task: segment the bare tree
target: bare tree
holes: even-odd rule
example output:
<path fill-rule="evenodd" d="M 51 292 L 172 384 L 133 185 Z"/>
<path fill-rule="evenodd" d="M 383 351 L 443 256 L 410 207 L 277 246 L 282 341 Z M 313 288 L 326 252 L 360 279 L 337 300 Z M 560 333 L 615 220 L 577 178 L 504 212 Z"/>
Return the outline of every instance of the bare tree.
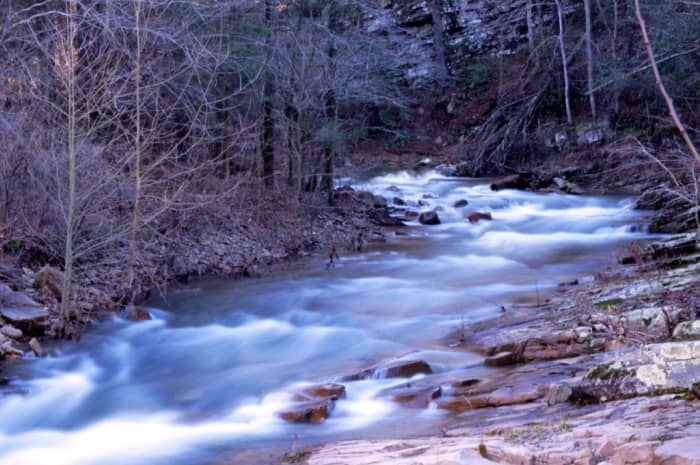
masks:
<path fill-rule="evenodd" d="M 669 110 L 669 114 L 690 152 L 698 164 L 700 164 L 700 154 L 692 141 L 679 116 L 672 99 L 665 87 L 659 70 L 647 30 L 646 24 L 642 15 L 640 4 L 639 0 L 635 0 L 635 15 L 640 27 L 646 52 L 656 81 L 657 86 Z"/>
<path fill-rule="evenodd" d="M 591 112 L 593 118 L 597 117 L 595 95 L 593 90 L 594 84 L 594 65 L 592 41 L 592 29 L 591 6 L 591 0 L 584 0 L 585 26 L 586 53 L 587 61 L 587 73 L 588 93 Z"/>
<path fill-rule="evenodd" d="M 565 106 L 567 118 L 567 122 L 569 125 L 573 124 L 573 119 L 570 98 L 570 86 L 568 68 L 568 63 L 565 45 L 564 34 L 564 15 L 561 0 L 555 0 L 557 11 L 559 30 L 558 38 L 561 57 L 563 79 L 564 81 L 564 90 Z"/>

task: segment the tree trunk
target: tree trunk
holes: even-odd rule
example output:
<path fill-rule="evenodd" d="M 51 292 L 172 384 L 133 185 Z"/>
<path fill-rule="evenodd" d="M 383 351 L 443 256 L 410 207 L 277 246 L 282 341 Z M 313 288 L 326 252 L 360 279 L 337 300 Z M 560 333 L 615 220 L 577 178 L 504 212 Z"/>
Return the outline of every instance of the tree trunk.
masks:
<path fill-rule="evenodd" d="M 585 19 L 586 31 L 585 35 L 586 39 L 587 70 L 588 90 L 591 113 L 593 118 L 597 118 L 595 95 L 593 90 L 594 86 L 593 82 L 594 74 L 594 68 L 592 44 L 592 30 L 591 9 L 590 0 L 584 0 Z"/>
<path fill-rule="evenodd" d="M 527 26 L 528 48 L 530 53 L 534 50 L 535 46 L 534 30 L 533 9 L 532 0 L 527 0 L 526 5 L 526 20 Z"/>
<path fill-rule="evenodd" d="M 333 122 L 333 131 L 337 131 L 337 110 L 335 92 L 333 87 L 335 84 L 335 70 L 336 66 L 335 62 L 336 50 L 335 40 L 332 35 L 329 40 L 327 51 L 328 67 L 328 77 L 329 89 L 326 94 L 325 99 L 325 108 L 327 120 Z M 322 183 L 322 187 L 326 190 L 328 197 L 328 205 L 334 206 L 334 187 L 333 183 L 334 171 L 334 160 L 335 150 L 334 143 L 336 138 L 336 134 L 332 135 L 331 140 L 327 141 L 324 151 L 324 173 Z M 331 3 L 329 15 L 329 29 L 332 34 L 335 29 L 337 12 L 335 6 Z"/>
<path fill-rule="evenodd" d="M 559 30 L 559 44 L 562 62 L 562 69 L 564 82 L 565 102 L 565 106 L 567 118 L 567 123 L 572 126 L 573 123 L 573 118 L 571 110 L 570 97 L 570 86 L 568 72 L 568 68 L 564 37 L 564 21 L 561 0 L 555 0 L 557 10 Z"/>
<path fill-rule="evenodd" d="M 75 55 L 73 51 L 76 35 L 75 17 L 77 10 L 74 0 L 68 0 L 66 4 L 67 30 L 67 36 L 63 45 L 65 54 L 67 58 L 66 80 L 67 90 L 68 148 L 68 168 L 69 182 L 64 257 L 64 278 L 61 295 L 61 301 L 59 316 L 64 324 L 69 324 L 71 317 L 71 294 L 74 258 L 73 252 L 74 238 L 74 231 L 76 220 L 76 205 L 77 133 L 76 74 L 76 68 Z"/>
<path fill-rule="evenodd" d="M 698 164 L 700 164 L 700 155 L 681 121 L 671 97 L 668 93 L 665 87 L 657 65 L 653 49 L 648 34 L 645 22 L 642 15 L 639 0 L 635 0 L 635 15 L 640 27 L 643 38 L 643 41 L 653 73 L 655 77 L 657 86 L 663 97 L 668 108 L 670 116 L 692 155 Z"/>
<path fill-rule="evenodd" d="M 447 68 L 444 42 L 443 37 L 443 20 L 441 10 L 440 0 L 430 0 L 431 11 L 433 27 L 433 38 L 436 57 L 436 79 L 440 92 L 444 92 L 446 88 L 448 72 Z"/>
<path fill-rule="evenodd" d="M 273 33 L 273 22 L 272 18 L 273 4 L 273 0 L 265 0 L 265 23 L 268 28 L 265 43 L 266 54 L 265 70 L 263 80 L 263 91 L 261 144 L 262 164 L 261 174 L 266 187 L 274 187 L 274 163 L 275 159 L 274 148 L 274 121 L 272 113 L 273 109 L 272 101 L 274 96 L 274 77 L 271 69 L 271 65 Z"/>
<path fill-rule="evenodd" d="M 141 18 L 141 11 L 140 0 L 135 0 L 134 5 L 135 21 L 136 43 L 135 60 L 135 98 L 136 100 L 134 146 L 134 172 L 135 194 L 130 232 L 129 251 L 127 265 L 127 275 L 126 286 L 127 290 L 131 289 L 134 281 L 134 271 L 137 235 L 140 221 L 140 207 L 142 192 L 142 179 L 141 166 L 142 160 L 141 109 L 141 59 L 142 55 Z"/>

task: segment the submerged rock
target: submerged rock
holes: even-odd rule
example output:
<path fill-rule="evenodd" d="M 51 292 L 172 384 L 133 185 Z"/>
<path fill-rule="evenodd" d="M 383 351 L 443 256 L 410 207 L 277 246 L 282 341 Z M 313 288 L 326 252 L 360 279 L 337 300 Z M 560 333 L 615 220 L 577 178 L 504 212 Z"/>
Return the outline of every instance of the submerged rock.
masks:
<path fill-rule="evenodd" d="M 467 200 L 465 199 L 461 199 L 454 203 L 453 207 L 456 208 L 463 208 L 467 206 L 469 204 Z"/>
<path fill-rule="evenodd" d="M 492 216 L 491 213 L 487 212 L 471 212 L 467 217 L 468 221 L 473 224 L 478 222 L 482 220 L 486 220 L 488 221 L 492 220 Z"/>

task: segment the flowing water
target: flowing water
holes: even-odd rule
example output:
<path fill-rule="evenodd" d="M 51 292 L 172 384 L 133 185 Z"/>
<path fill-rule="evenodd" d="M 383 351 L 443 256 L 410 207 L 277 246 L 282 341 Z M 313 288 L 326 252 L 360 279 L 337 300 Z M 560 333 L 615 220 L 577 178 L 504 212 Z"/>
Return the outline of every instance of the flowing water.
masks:
<path fill-rule="evenodd" d="M 406 380 L 372 379 L 346 383 L 348 398 L 338 402 L 331 418 L 324 425 L 293 425 L 282 422 L 277 413 L 290 402 L 290 392 L 304 384 L 330 381 L 390 358 L 426 359 L 436 372 L 485 370 L 478 356 L 449 348 L 444 339 L 462 324 L 496 315 L 500 308 L 546 295 L 561 282 L 589 275 L 611 260 L 625 242 L 646 238 L 631 199 L 622 197 L 590 197 L 508 191 L 492 192 L 484 181 L 446 178 L 430 173 L 419 176 L 402 173 L 375 178 L 360 186 L 391 199 L 396 195 L 411 203 L 423 200 L 440 209 L 441 226 L 413 225 L 358 254 L 345 256 L 330 270 L 322 258 L 306 260 L 288 269 L 260 279 L 200 282 L 198 291 L 173 293 L 165 302 L 152 302 L 153 321 L 135 324 L 118 320 L 101 323 L 78 343 L 54 347 L 51 357 L 18 366 L 18 378 L 0 398 L 0 465 L 195 465 L 233 463 L 263 463 L 276 448 L 339 439 L 406 435 L 434 431 L 446 414 L 435 409 L 409 410 L 378 397 L 377 392 Z M 475 210 L 492 212 L 493 220 L 470 224 L 463 215 Z M 466 209 L 452 207 L 460 198 L 470 201 Z"/>

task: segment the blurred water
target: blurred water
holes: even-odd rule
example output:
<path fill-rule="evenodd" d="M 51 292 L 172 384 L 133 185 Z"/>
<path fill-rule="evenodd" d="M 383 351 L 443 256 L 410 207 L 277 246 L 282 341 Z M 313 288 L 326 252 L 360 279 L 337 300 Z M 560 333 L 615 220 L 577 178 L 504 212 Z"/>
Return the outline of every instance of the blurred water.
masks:
<path fill-rule="evenodd" d="M 290 439 L 309 442 L 358 437 L 376 437 L 431 430 L 443 417 L 437 410 L 407 410 L 376 397 L 377 392 L 404 380 L 366 380 L 347 383 L 348 398 L 339 402 L 330 420 L 321 426 L 286 425 L 278 416 L 296 386 L 333 380 L 391 357 L 427 359 L 436 371 L 483 370 L 478 356 L 445 348 L 444 337 L 462 323 L 493 316 L 501 306 L 533 298 L 562 282 L 591 273 L 608 261 L 625 242 L 646 238 L 631 199 L 620 197 L 583 197 L 510 191 L 492 192 L 485 181 L 445 178 L 431 172 L 420 176 L 402 173 L 378 177 L 359 186 L 392 199 L 397 196 L 410 203 L 429 202 L 417 211 L 440 207 L 441 226 L 410 225 L 405 234 L 366 249 L 364 253 L 341 258 L 336 267 L 326 271 L 323 259 L 308 260 L 291 269 L 261 279 L 200 283 L 201 292 L 172 294 L 165 302 L 153 302 L 154 321 L 134 324 L 119 320 L 101 324 L 78 344 L 56 346 L 51 357 L 20 366 L 17 371 L 24 378 L 11 386 L 25 393 L 0 395 L 0 465 L 108 465 L 195 464 L 226 463 L 226 450 L 254 449 L 263 456 L 270 444 L 287 444 Z M 470 211 L 492 212 L 493 220 L 470 224 L 464 216 Z M 466 208 L 452 207 L 461 198 L 470 202 Z"/>

